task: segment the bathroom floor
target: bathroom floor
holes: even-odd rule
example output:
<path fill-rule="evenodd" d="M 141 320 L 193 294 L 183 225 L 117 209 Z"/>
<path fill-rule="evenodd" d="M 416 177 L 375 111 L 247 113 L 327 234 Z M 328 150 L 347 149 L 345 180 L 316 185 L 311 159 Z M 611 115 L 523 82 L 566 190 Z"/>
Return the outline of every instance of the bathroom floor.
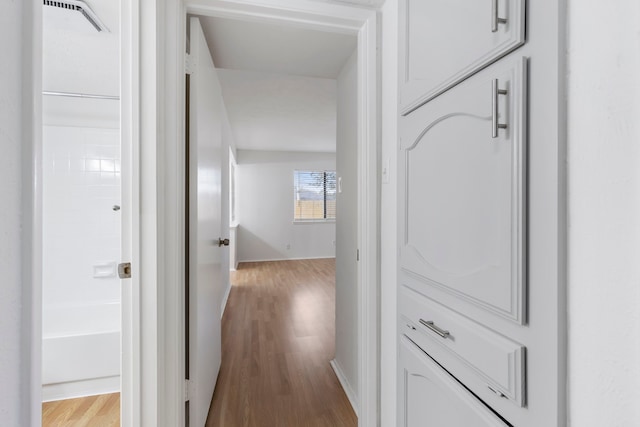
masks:
<path fill-rule="evenodd" d="M 42 423 L 43 427 L 63 427 L 99 426 L 104 427 L 120 426 L 120 393 L 109 394 L 57 401 L 47 402 L 43 403 L 42 408 Z"/>

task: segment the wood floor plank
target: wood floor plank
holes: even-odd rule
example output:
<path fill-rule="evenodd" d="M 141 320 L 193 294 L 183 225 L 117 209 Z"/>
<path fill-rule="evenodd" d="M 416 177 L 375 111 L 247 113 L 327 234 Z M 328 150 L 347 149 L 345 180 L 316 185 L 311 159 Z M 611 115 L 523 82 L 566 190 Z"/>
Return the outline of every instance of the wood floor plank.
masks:
<path fill-rule="evenodd" d="M 43 427 L 113 427 L 120 426 L 120 393 L 108 394 L 48 402 L 42 403 L 42 423 Z"/>
<path fill-rule="evenodd" d="M 222 364 L 206 427 L 349 427 L 357 425 L 357 419 L 329 363 L 334 356 L 335 343 L 335 261 L 331 259 L 312 260 L 242 263 L 232 275 L 232 287 L 222 324 Z"/>

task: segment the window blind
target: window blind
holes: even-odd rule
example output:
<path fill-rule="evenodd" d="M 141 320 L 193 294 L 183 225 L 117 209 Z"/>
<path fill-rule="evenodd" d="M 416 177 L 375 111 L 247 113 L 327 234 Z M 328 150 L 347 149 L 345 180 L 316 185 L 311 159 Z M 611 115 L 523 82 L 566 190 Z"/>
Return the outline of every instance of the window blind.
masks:
<path fill-rule="evenodd" d="M 335 219 L 336 215 L 336 171 L 294 171 L 294 221 L 306 221 Z"/>

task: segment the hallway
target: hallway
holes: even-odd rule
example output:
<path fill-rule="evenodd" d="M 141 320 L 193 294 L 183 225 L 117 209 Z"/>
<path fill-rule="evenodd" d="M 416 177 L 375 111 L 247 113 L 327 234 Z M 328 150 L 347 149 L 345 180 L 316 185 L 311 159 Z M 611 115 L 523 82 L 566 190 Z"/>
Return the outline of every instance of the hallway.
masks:
<path fill-rule="evenodd" d="M 243 263 L 232 274 L 232 287 L 222 324 L 222 364 L 207 423 L 208 427 L 229 427 L 252 426 L 270 427 L 301 426 L 357 426 L 357 419 L 329 363 L 334 356 L 335 316 L 335 259 L 330 259 Z"/>

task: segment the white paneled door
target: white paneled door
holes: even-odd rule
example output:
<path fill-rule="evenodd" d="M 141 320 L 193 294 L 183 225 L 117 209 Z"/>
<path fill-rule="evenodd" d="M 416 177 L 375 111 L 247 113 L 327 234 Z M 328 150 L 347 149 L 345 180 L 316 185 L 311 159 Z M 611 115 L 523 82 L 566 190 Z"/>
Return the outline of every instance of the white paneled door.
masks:
<path fill-rule="evenodd" d="M 400 100 L 402 114 L 406 114 L 523 44 L 525 40 L 525 0 L 450 0 L 446 1 L 400 0 L 400 54 L 403 59 L 400 63 Z"/>
<path fill-rule="evenodd" d="M 451 89 L 401 120 L 401 156 L 400 171 L 403 190 L 400 194 L 400 221 L 401 225 L 400 262 L 404 281 L 457 311 L 469 314 L 478 309 L 520 324 L 525 323 L 524 283 L 525 229 L 524 204 L 525 174 L 525 113 L 526 61 L 521 56 L 493 65 L 475 77 Z M 475 319 L 483 319 L 486 314 L 478 312 Z"/>
<path fill-rule="evenodd" d="M 399 416 L 399 426 L 406 427 L 508 427 L 505 423 L 420 349 L 407 338 L 402 337 L 400 341 L 399 404 L 398 408 Z"/>
<path fill-rule="evenodd" d="M 188 351 L 189 357 L 188 376 L 190 381 L 189 404 L 189 427 L 203 427 L 205 423 L 221 363 L 220 289 L 222 288 L 222 273 L 223 251 L 218 244 L 222 231 L 221 165 L 222 153 L 222 125 L 223 109 L 219 84 L 215 75 L 215 70 L 199 20 L 192 17 L 190 24 L 190 55 L 192 68 L 189 80 L 189 169 L 188 173 L 189 187 L 188 219 L 189 233 L 189 337 Z"/>

